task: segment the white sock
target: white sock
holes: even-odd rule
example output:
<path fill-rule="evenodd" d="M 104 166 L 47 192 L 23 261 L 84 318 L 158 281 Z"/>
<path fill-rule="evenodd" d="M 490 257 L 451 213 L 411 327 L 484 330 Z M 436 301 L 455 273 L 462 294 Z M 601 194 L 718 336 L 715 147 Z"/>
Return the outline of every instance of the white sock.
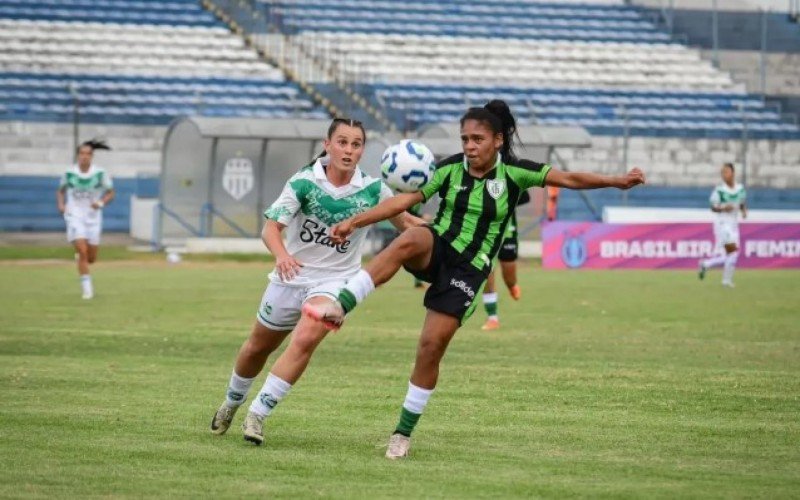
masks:
<path fill-rule="evenodd" d="M 429 399 L 433 392 L 433 389 L 424 389 L 414 385 L 409 381 L 409 386 L 403 407 L 407 410 L 418 415 L 422 413 Z"/>
<path fill-rule="evenodd" d="M 91 276 L 89 274 L 85 274 L 80 276 L 82 290 L 84 294 L 93 294 L 93 288 Z"/>
<path fill-rule="evenodd" d="M 484 293 L 482 297 L 483 299 L 484 308 L 487 314 L 488 320 L 499 321 L 497 302 L 498 300 L 498 295 L 495 291 L 491 293 Z"/>
<path fill-rule="evenodd" d="M 722 283 L 731 283 L 735 269 L 735 266 L 738 259 L 738 250 L 727 255 L 724 266 Z"/>
<path fill-rule="evenodd" d="M 234 370 L 232 373 L 226 393 L 226 397 L 225 404 L 229 407 L 234 408 L 240 406 L 246 399 L 254 378 L 244 378 L 237 375 Z"/>
<path fill-rule="evenodd" d="M 362 269 L 352 278 L 346 284 L 345 289 L 351 292 L 356 299 L 357 303 L 361 303 L 375 288 L 374 282 L 368 272 Z"/>
<path fill-rule="evenodd" d="M 726 261 L 727 255 L 723 254 L 715 257 L 712 257 L 703 261 L 703 266 L 707 268 L 723 265 Z"/>
<path fill-rule="evenodd" d="M 268 416 L 279 402 L 283 399 L 292 387 L 289 383 L 271 373 L 269 373 L 261 390 L 256 398 L 252 402 L 248 410 L 260 416 Z"/>

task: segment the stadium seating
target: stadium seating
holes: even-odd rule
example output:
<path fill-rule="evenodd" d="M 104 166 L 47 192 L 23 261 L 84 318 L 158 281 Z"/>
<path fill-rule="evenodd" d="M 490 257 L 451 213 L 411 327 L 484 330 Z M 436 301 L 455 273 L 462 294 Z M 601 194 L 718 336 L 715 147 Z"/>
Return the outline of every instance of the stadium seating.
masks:
<path fill-rule="evenodd" d="M 282 29 L 290 33 L 304 31 L 323 31 L 353 33 L 375 33 L 413 35 L 438 35 L 566 40 L 605 41 L 640 41 L 650 43 L 668 43 L 671 37 L 658 31 L 652 23 L 639 15 L 637 11 L 619 2 L 534 2 L 517 0 L 484 2 L 466 2 L 455 0 L 418 0 L 403 3 L 400 9 L 396 3 L 377 0 L 309 0 L 301 2 L 261 2 L 268 16 L 279 20 Z M 490 16 L 491 22 L 486 22 L 486 16 Z"/>
<path fill-rule="evenodd" d="M 534 123 L 558 125 L 582 125 L 595 134 L 621 135 L 626 124 L 625 114 L 631 134 L 645 136 L 724 138 L 741 136 L 746 116 L 748 135 L 754 138 L 792 139 L 800 137 L 796 126 L 782 122 L 778 113 L 765 108 L 757 97 L 739 94 L 704 92 L 679 92 L 657 91 L 506 87 L 449 84 L 403 85 L 376 84 L 372 86 L 374 100 L 385 104 L 390 111 L 390 116 L 404 128 L 415 128 L 424 123 L 452 122 L 459 118 L 467 106 L 481 104 L 492 98 L 502 98 L 508 102 L 522 123 Z"/>
<path fill-rule="evenodd" d="M 279 81 L 239 78 L 193 78 L 181 77 L 109 76 L 15 73 L 0 73 L 0 108 L 5 108 L 3 115 L 11 119 L 34 119 L 45 120 L 71 116 L 73 105 L 69 87 L 73 83 L 79 90 L 82 120 L 95 123 L 165 124 L 177 116 L 200 114 L 207 116 L 258 116 L 281 117 L 300 116 L 318 118 L 324 118 L 328 115 L 316 106 L 294 85 Z"/>
<path fill-rule="evenodd" d="M 81 121 L 96 123 L 167 124 L 176 117 L 186 115 L 326 118 L 328 113 L 314 102 L 295 84 L 287 81 L 280 70 L 260 60 L 256 53 L 193 0 L 154 2 L 135 0 L 50 0 L 39 2 L 0 0 L 0 120 L 71 121 L 75 96 L 79 99 Z"/>
<path fill-rule="evenodd" d="M 39 0 L 33 2 L 27 0 L 0 0 L 0 18 L 34 20 L 78 22 L 93 22 L 131 24 L 203 26 L 218 26 L 217 21 L 194 0 L 171 0 L 167 2 L 158 2 L 138 0 Z"/>
<path fill-rule="evenodd" d="M 766 106 L 760 98 L 746 94 L 743 86 L 702 58 L 699 52 L 671 40 L 635 8 L 621 2 L 555 2 L 524 0 L 479 2 L 416 0 L 398 8 L 395 3 L 378 0 L 310 0 L 302 2 L 261 2 L 265 15 L 344 80 L 359 83 L 359 89 L 401 129 L 410 130 L 423 124 L 457 119 L 467 106 L 498 97 L 509 99 L 524 122 L 581 125 L 596 134 L 621 135 L 626 127 L 633 135 L 670 137 L 741 138 L 745 127 L 752 138 L 799 139 L 800 128 L 784 120 L 778 108 Z"/>

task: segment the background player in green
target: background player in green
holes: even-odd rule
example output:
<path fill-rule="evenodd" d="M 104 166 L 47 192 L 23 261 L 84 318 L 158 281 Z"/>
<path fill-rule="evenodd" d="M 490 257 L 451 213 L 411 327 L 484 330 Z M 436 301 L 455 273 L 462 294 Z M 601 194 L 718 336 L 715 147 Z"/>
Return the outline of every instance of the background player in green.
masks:
<path fill-rule="evenodd" d="M 99 149 L 111 149 L 103 141 L 92 140 L 82 143 L 76 152 L 77 162 L 69 171 L 65 172 L 61 178 L 57 192 L 57 205 L 65 220 L 68 241 L 73 244 L 77 255 L 77 265 L 81 283 L 83 299 L 93 299 L 94 289 L 88 266 L 97 260 L 102 229 L 102 210 L 115 196 L 111 178 L 105 170 L 93 164 L 94 150 Z"/>
<path fill-rule="evenodd" d="M 497 259 L 500 265 L 502 276 L 512 298 L 517 302 L 521 297 L 521 289 L 518 283 L 517 277 L 518 237 L 516 211 L 513 211 L 501 244 Z M 500 328 L 498 309 L 498 298 L 495 286 L 495 270 L 493 269 L 487 278 L 482 296 L 484 308 L 487 314 L 487 320 L 481 328 L 485 330 L 494 330 Z M 527 191 L 523 191 L 517 206 L 530 202 L 530 196 Z"/>
<path fill-rule="evenodd" d="M 735 170 L 733 164 L 725 163 L 722 167 L 720 174 L 723 182 L 715 187 L 710 196 L 709 201 L 711 210 L 715 215 L 713 228 L 715 237 L 715 256 L 699 261 L 699 278 L 703 280 L 708 269 L 719 265 L 723 265 L 722 285 L 730 288 L 734 288 L 733 277 L 736 263 L 738 259 L 740 241 L 738 220 L 740 212 L 742 218 L 746 218 L 747 214 L 746 201 L 746 192 L 743 185 L 735 182 Z"/>
<path fill-rule="evenodd" d="M 498 252 L 504 231 L 523 191 L 534 186 L 553 185 L 575 189 L 611 187 L 627 189 L 645 182 L 644 173 L 635 168 L 624 176 L 616 177 L 587 173 L 563 172 L 546 165 L 516 158 L 512 149 L 516 123 L 506 103 L 495 99 L 482 108 L 470 108 L 461 119 L 462 152 L 441 161 L 431 181 L 418 192 L 399 195 L 332 228 L 334 237 L 343 241 L 354 230 L 398 214 L 438 193 L 441 200 L 433 225 L 408 229 L 354 276 L 340 292 L 337 301 L 321 305 L 306 304 L 303 308 L 305 314 L 333 328 L 339 328 L 347 314 L 376 287 L 387 281 L 402 267 L 431 283 L 423 300 L 427 311 L 418 346 L 416 359 L 399 422 L 389 441 L 385 457 L 394 459 L 407 456 L 410 446 L 410 436 L 438 380 L 439 364 L 453 335 L 474 310 L 475 301 L 491 269 L 492 260 Z"/>

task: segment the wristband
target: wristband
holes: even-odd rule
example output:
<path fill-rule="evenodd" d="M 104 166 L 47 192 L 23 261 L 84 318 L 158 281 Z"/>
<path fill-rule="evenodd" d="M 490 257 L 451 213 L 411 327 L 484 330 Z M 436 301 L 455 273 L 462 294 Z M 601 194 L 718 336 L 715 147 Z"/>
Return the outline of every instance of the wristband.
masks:
<path fill-rule="evenodd" d="M 99 200 L 95 203 L 100 207 L 98 208 L 102 208 L 106 205 L 105 204 L 102 200 Z"/>

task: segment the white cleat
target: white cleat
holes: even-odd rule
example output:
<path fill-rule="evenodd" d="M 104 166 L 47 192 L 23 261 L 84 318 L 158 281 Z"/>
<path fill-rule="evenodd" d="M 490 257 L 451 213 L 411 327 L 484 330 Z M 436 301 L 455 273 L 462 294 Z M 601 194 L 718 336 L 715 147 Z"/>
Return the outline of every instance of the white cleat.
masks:
<path fill-rule="evenodd" d="M 223 403 L 216 412 L 212 420 L 210 428 L 213 435 L 222 435 L 226 433 L 230 426 L 234 417 L 238 407 L 230 407 Z"/>
<path fill-rule="evenodd" d="M 334 301 L 321 304 L 304 303 L 302 307 L 302 312 L 318 322 L 322 322 L 327 328 L 334 331 L 341 328 L 345 316 L 344 309 L 338 301 Z"/>
<path fill-rule="evenodd" d="M 725 287 L 731 288 L 735 288 L 735 284 L 731 281 L 725 281 L 727 282 L 722 282 L 722 286 Z"/>
<path fill-rule="evenodd" d="M 86 300 L 90 300 L 93 299 L 93 292 L 87 291 L 88 292 L 83 292 L 82 297 L 82 299 Z"/>
<path fill-rule="evenodd" d="M 409 455 L 410 443 L 410 437 L 398 433 L 394 433 L 390 438 L 385 456 L 388 459 L 394 460 L 404 458 Z"/>
<path fill-rule="evenodd" d="M 262 444 L 264 440 L 263 433 L 263 423 L 266 416 L 261 416 L 249 411 L 242 425 L 243 434 L 245 440 L 253 443 L 258 446 Z"/>

